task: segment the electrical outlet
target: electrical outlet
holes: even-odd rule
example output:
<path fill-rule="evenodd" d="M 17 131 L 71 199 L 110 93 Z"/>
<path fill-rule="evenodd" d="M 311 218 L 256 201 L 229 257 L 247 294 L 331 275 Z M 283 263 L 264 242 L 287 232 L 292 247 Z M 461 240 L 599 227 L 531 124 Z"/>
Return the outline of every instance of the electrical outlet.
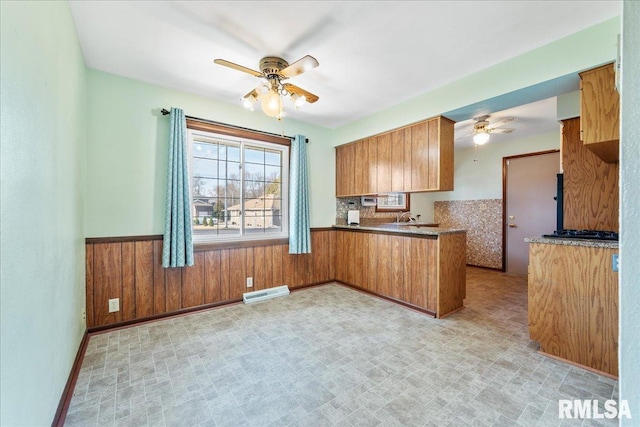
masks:
<path fill-rule="evenodd" d="M 247 288 L 249 288 L 253 287 L 253 279 L 252 277 L 248 277 L 246 280 L 246 284 Z"/>
<path fill-rule="evenodd" d="M 613 272 L 617 272 L 619 271 L 620 261 L 619 254 L 612 254 L 612 268 Z"/>
<path fill-rule="evenodd" d="M 119 310 L 119 298 L 115 298 L 113 299 L 109 299 L 108 304 L 109 302 L 109 313 L 118 312 Z"/>
<path fill-rule="evenodd" d="M 80 322 L 81 324 L 86 326 L 86 310 L 83 310 L 81 314 L 81 322 Z"/>

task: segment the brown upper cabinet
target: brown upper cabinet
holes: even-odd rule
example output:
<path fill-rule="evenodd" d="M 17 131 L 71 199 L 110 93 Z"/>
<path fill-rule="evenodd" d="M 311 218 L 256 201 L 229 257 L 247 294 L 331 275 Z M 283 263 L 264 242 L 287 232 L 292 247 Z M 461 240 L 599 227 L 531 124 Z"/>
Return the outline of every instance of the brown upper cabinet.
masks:
<path fill-rule="evenodd" d="M 619 95 L 615 87 L 615 75 L 614 64 L 607 65 L 580 73 L 581 83 L 581 137 L 583 144 L 604 161 L 610 163 L 618 162 L 619 156 Z"/>
<path fill-rule="evenodd" d="M 392 192 L 415 192 L 448 191 L 453 190 L 453 140 L 454 122 L 446 118 L 440 116 L 431 119 L 336 147 L 336 197 L 378 194 Z"/>

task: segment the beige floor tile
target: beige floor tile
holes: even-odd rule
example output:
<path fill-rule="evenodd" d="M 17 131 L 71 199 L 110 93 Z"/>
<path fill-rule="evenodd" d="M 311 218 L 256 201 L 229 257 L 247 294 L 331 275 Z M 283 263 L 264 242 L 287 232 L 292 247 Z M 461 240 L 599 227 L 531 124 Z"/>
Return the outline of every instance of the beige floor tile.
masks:
<path fill-rule="evenodd" d="M 558 399 L 617 398 L 618 382 L 540 355 L 536 344 L 528 339 L 526 277 L 470 267 L 467 271 L 467 297 L 464 310 L 439 320 L 334 283 L 294 292 L 288 296 L 250 305 L 234 305 L 91 336 L 65 423 L 70 426 L 116 425 L 121 426 L 346 426 L 528 426 L 583 425 L 581 420 L 558 420 Z M 617 425 L 606 420 L 604 425 Z"/>

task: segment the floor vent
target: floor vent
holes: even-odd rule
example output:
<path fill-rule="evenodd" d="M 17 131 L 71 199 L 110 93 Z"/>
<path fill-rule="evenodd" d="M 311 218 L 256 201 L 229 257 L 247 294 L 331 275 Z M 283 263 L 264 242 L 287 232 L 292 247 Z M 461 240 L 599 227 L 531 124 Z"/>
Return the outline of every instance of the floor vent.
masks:
<path fill-rule="evenodd" d="M 243 303 L 247 304 L 264 300 L 276 297 L 288 295 L 290 292 L 287 285 L 256 291 L 245 293 L 243 295 Z"/>

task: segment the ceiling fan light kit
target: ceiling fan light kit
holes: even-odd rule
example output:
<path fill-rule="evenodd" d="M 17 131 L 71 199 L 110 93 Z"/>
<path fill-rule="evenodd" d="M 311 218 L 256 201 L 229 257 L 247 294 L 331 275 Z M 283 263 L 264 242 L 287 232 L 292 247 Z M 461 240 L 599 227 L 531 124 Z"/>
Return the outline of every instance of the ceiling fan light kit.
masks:
<path fill-rule="evenodd" d="M 221 59 L 215 59 L 214 63 L 238 70 L 266 80 L 257 87 L 241 98 L 242 106 L 254 112 L 254 106 L 259 100 L 263 112 L 268 116 L 280 120 L 286 115 L 283 98 L 288 98 L 294 105 L 296 109 L 307 103 L 315 103 L 319 98 L 315 95 L 289 83 L 283 83 L 283 81 L 317 67 L 320 63 L 314 58 L 308 55 L 291 64 L 279 57 L 265 57 L 260 60 L 260 71 L 253 70 L 243 66 Z"/>
<path fill-rule="evenodd" d="M 476 135 L 474 135 L 473 140 L 476 145 L 483 145 L 488 142 L 490 138 L 490 134 L 485 131 L 481 131 L 483 132 L 476 133 Z"/>

